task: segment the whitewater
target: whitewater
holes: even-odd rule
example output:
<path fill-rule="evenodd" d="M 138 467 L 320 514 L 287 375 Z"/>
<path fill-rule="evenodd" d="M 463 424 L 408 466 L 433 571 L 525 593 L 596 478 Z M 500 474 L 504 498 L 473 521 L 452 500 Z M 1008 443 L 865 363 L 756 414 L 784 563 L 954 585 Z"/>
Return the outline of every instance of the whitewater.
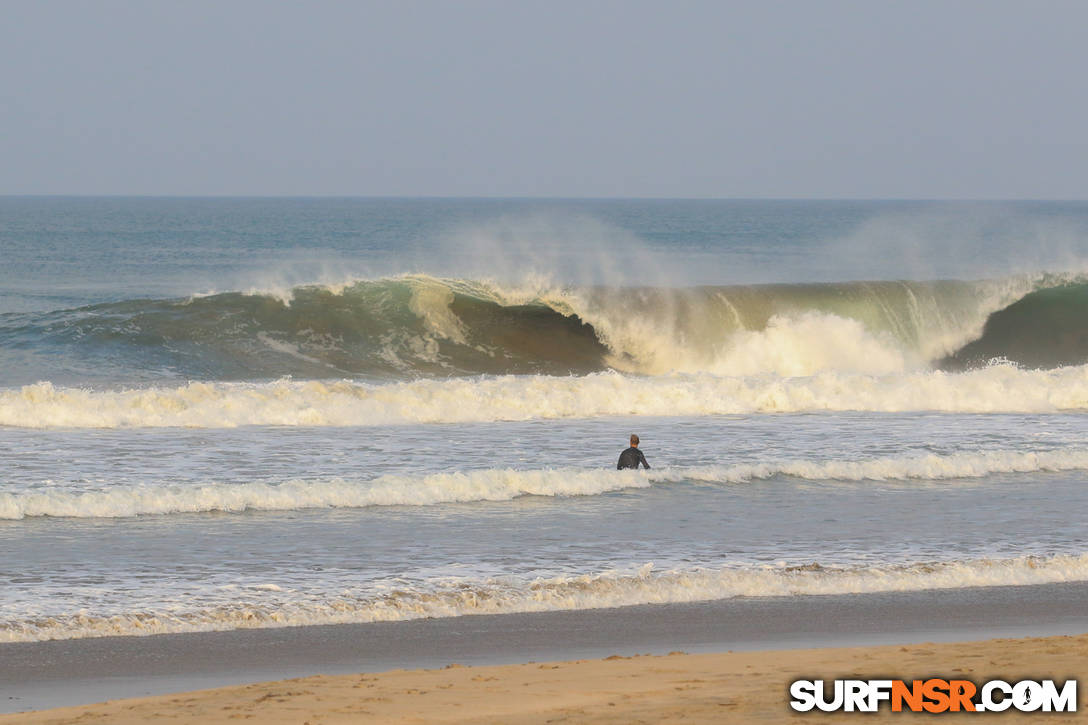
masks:
<path fill-rule="evenodd" d="M 798 377 L 828 371 L 888 375 L 928 368 L 962 369 L 1000 360 L 1049 368 L 1080 362 L 1088 352 L 1062 340 L 1077 331 L 1074 317 L 1088 293 L 1083 277 L 1067 273 L 1028 275 L 971 282 L 867 282 L 700 287 L 523 286 L 413 275 L 328 285 L 300 285 L 283 292 L 254 290 L 155 300 L 135 299 L 46 312 L 0 315 L 0 339 L 55 376 L 145 380 L 148 369 L 186 379 L 225 380 L 295 376 L 321 379 L 350 377 L 377 380 L 491 374 L 582 374 L 612 370 L 635 375 L 695 374 Z M 1052 342 L 1026 356 L 1021 341 L 1043 322 Z M 1044 308 L 1032 320 L 1014 319 L 1034 307 Z"/>
<path fill-rule="evenodd" d="M 1088 471 L 1088 450 L 1030 452 L 992 451 L 981 454 L 929 455 L 867 460 L 810 461 L 804 460 L 687 468 L 660 468 L 640 473 L 570 469 L 519 470 L 511 469 L 489 469 L 415 477 L 387 475 L 367 480 L 291 480 L 278 483 L 210 483 L 185 485 L 135 486 L 109 483 L 92 490 L 65 490 L 58 486 L 45 493 L 32 488 L 10 493 L 0 493 L 0 519 L 18 519 L 30 516 L 101 518 L 205 512 L 234 512 L 382 506 L 418 506 L 463 502 L 505 501 L 521 496 L 587 496 L 666 483 L 741 483 L 777 477 L 830 481 L 878 481 L 915 479 L 929 481 L 985 477 L 993 473 Z"/>
<path fill-rule="evenodd" d="M 149 388 L 112 391 L 60 388 L 44 382 L 0 393 L 0 425 L 41 428 L 148 427 L 178 426 L 208 428 L 259 425 L 337 426 L 506 421 L 607 416 L 716 415 L 752 413 L 837 411 L 1051 412 L 1084 410 L 1088 405 L 1088 368 L 1080 366 L 1045 371 L 1025 370 L 1010 364 L 995 364 L 981 370 L 957 374 L 928 371 L 882 376 L 830 371 L 806 377 L 753 376 L 747 377 L 688 376 L 636 377 L 610 372 L 577 377 L 536 376 L 529 378 L 505 376 L 487 379 L 429 380 L 380 385 L 344 381 L 330 382 L 281 380 L 269 383 L 191 383 L 175 388 Z"/>
<path fill-rule="evenodd" d="M 1088 525 L 1078 513 L 1088 502 L 1088 328 L 1088 205 L 1061 203 L 987 204 L 600 201 L 8 199 L 0 200 L 0 539 L 8 563 L 0 574 L 0 642 L 616 607 L 748 597 L 793 597 L 1088 582 Z M 641 435 L 650 471 L 615 471 L 615 460 L 631 432 Z"/>

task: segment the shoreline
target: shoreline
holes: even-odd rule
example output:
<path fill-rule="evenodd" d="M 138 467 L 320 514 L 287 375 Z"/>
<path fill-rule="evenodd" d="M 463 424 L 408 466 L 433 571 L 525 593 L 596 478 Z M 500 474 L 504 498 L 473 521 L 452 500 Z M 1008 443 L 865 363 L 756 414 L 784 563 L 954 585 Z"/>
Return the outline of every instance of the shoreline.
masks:
<path fill-rule="evenodd" d="M 271 723 L 434 722 L 460 723 L 559 722 L 599 723 L 683 721 L 690 722 L 795 721 L 800 715 L 789 708 L 789 684 L 796 679 L 954 677 L 980 683 L 989 680 L 1053 679 L 1062 682 L 1088 671 L 1088 634 L 1042 638 L 1002 639 L 952 643 L 690 654 L 677 651 L 664 655 L 612 656 L 602 659 L 472 667 L 453 663 L 441 669 L 395 670 L 377 674 L 326 675 L 132 699 L 44 711 L 0 715 L 0 724 L 50 725 L 100 719 L 119 725 L 151 722 L 228 723 L 242 718 Z M 1084 722 L 1088 699 L 1082 691 L 1077 696 L 1078 713 L 1047 714 L 1047 721 Z M 904 716 L 886 707 L 863 718 L 882 721 Z M 1038 714 L 1007 712 L 1005 721 L 1022 722 L 1038 720 Z M 813 711 L 810 716 L 835 722 L 847 716 Z"/>
<path fill-rule="evenodd" d="M 0 712 L 8 713 L 299 677 L 442 667 L 453 663 L 476 666 L 507 665 L 532 661 L 563 661 L 649 653 L 661 655 L 676 650 L 695 653 L 884 645 L 1088 633 L 1088 581 L 1062 584 L 975 588 L 869 594 L 727 599 L 707 602 L 523 614 L 484 615 L 388 622 L 0 644 Z"/>

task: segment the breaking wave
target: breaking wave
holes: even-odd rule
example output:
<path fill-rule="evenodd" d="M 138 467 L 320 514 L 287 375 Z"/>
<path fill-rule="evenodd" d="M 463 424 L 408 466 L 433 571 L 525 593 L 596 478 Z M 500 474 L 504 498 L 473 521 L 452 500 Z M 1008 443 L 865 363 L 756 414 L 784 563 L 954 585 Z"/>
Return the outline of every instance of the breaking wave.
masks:
<path fill-rule="evenodd" d="M 641 376 L 609 372 L 577 376 L 510 376 L 421 380 L 380 384 L 345 381 L 279 381 L 268 383 L 190 383 L 182 386 L 99 391 L 41 383 L 0 391 L 0 425 L 36 428 L 91 428 L 170 427 L 217 428 L 253 425 L 320 426 L 368 426 L 624 416 L 659 416 L 836 411 L 904 412 L 908 411 L 1037 413 L 1088 410 L 1088 366 L 1029 371 L 1007 363 L 959 373 L 927 370 L 883 375 L 828 371 L 806 377 L 685 375 Z"/>
<path fill-rule="evenodd" d="M 484 579 L 446 578 L 435 582 L 394 580 L 319 594 L 270 584 L 250 588 L 244 599 L 207 606 L 172 606 L 161 611 L 134 611 L 97 614 L 87 611 L 0 622 L 0 641 L 17 642 L 108 636 L 121 636 L 346 623 L 360 623 L 487 614 L 578 610 L 624 606 L 717 600 L 743 596 L 768 597 L 946 589 L 985 586 L 1031 585 L 1088 580 L 1088 554 L 1080 554 L 864 566 L 780 565 L 707 567 L 657 570 L 651 562 L 633 569 L 533 578 L 509 576 Z"/>
<path fill-rule="evenodd" d="M 932 454 L 864 460 L 784 461 L 747 464 L 665 468 L 638 472 L 574 469 L 517 470 L 492 469 L 418 476 L 388 475 L 368 480 L 294 480 L 276 484 L 259 482 L 236 484 L 214 483 L 203 485 L 116 485 L 97 490 L 36 489 L 17 493 L 0 493 L 0 519 L 43 517 L 109 518 L 218 511 L 227 512 L 382 506 L 409 506 L 488 501 L 506 501 L 522 496 L 589 496 L 625 489 L 680 482 L 739 483 L 782 476 L 802 479 L 846 481 L 941 480 L 984 477 L 995 473 L 1088 470 L 1088 449 L 1034 452 L 996 451 L 947 455 Z"/>
<path fill-rule="evenodd" d="M 1083 323 L 1088 287 L 1079 277 L 1031 276 L 976 282 L 857 282 L 678 288 L 556 287 L 541 283 L 513 287 L 485 281 L 440 279 L 417 275 L 332 285 L 299 286 L 284 292 L 233 292 L 170 300 L 132 300 L 53 312 L 0 314 L 0 349 L 32 357 L 25 367 L 43 379 L 97 380 L 96 371 L 107 370 L 109 380 L 146 379 L 148 372 L 196 380 L 265 380 L 278 378 L 391 380 L 474 375 L 567 375 L 615 370 L 634 374 L 707 373 L 722 376 L 808 376 L 825 370 L 880 375 L 942 366 L 951 369 L 974 368 L 997 358 L 1041 368 L 1088 363 L 1088 330 Z"/>
<path fill-rule="evenodd" d="M 961 369 L 981 366 L 994 359 L 1005 359 L 1030 368 L 1049 368 L 1084 364 L 1088 359 L 1088 284 L 1066 284 L 1036 290 L 988 317 L 980 336 L 944 359 L 940 364 L 947 369 Z"/>

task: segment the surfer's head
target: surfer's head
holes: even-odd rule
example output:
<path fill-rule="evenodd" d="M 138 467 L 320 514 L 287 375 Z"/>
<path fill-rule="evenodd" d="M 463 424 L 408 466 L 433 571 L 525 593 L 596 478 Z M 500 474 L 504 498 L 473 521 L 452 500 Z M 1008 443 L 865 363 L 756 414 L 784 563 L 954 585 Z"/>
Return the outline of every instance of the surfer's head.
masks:
<path fill-rule="evenodd" d="M 638 447 L 640 440 L 637 434 L 631 434 L 630 439 L 630 445 L 633 447 Z"/>

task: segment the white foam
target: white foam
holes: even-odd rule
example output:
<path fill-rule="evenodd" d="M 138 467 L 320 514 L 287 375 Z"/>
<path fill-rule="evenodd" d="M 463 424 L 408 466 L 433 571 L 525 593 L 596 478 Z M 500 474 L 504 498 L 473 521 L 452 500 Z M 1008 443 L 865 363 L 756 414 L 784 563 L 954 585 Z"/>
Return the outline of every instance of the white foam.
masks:
<path fill-rule="evenodd" d="M 849 371 L 874 375 L 888 375 L 920 367 L 925 361 L 899 345 L 887 334 L 873 334 L 858 321 L 827 314 L 809 312 L 792 317 L 777 315 L 771 318 L 764 329 L 756 331 L 740 330 L 729 338 L 727 347 L 706 365 L 712 373 L 748 376 L 766 374 L 786 376 L 808 376 L 824 370 Z M 681 363 L 680 369 L 690 368 L 690 364 Z"/>
<path fill-rule="evenodd" d="M 620 472 L 555 470 L 519 471 L 508 469 L 490 469 L 477 471 L 435 474 L 419 477 L 388 475 L 371 480 L 353 481 L 338 479 L 323 481 L 294 480 L 278 484 L 262 483 L 148 486 L 119 485 L 93 491 L 36 491 L 24 493 L 0 493 L 0 519 L 16 519 L 35 516 L 95 517 L 111 518 L 141 515 L 220 511 L 273 510 L 408 505 L 428 505 L 442 503 L 508 500 L 521 495 L 559 496 L 596 494 L 633 486 L 649 486 L 653 482 L 645 475 L 624 476 Z"/>
<path fill-rule="evenodd" d="M 969 413 L 1007 412 L 1038 413 L 1088 409 L 1088 365 L 1041 371 L 1020 369 L 1010 364 L 998 364 L 979 370 L 954 374 L 926 371 L 880 375 L 828 371 L 805 377 L 684 375 L 645 377 L 608 372 L 578 377 L 518 376 L 424 380 L 387 384 L 368 384 L 345 381 L 280 381 L 269 383 L 191 383 L 183 386 L 104 391 L 57 387 L 47 382 L 0 391 L 0 425 L 36 428 L 196 427 L 217 428 L 253 425 L 323 426 L 365 426 L 621 416 L 672 416 L 818 411 L 935 411 Z"/>
<path fill-rule="evenodd" d="M 784 461 L 696 467 L 657 468 L 638 472 L 592 469 L 555 469 L 533 470 L 490 469 L 419 476 L 387 475 L 368 480 L 294 480 L 276 484 L 262 482 L 191 485 L 109 485 L 98 490 L 76 491 L 60 488 L 0 493 L 0 520 L 42 516 L 92 518 L 109 518 L 217 511 L 288 510 L 408 505 L 413 506 L 463 502 L 503 501 L 522 496 L 590 496 L 623 489 L 694 480 L 718 483 L 739 483 L 781 475 L 812 480 L 862 481 L 867 480 L 939 480 L 982 477 L 996 473 L 1088 470 L 1088 449 L 1038 452 L 995 451 L 944 455 L 919 455 L 862 460 Z"/>
<path fill-rule="evenodd" d="M 947 288 L 926 283 L 848 283 L 823 288 L 818 295 L 802 287 L 721 288 L 711 294 L 700 288 L 684 289 L 576 288 L 550 285 L 546 280 L 530 280 L 516 287 L 493 282 L 477 284 L 473 293 L 504 305 L 534 302 L 547 305 L 563 315 L 575 315 L 593 326 L 601 342 L 611 350 L 608 362 L 615 369 L 642 374 L 705 373 L 731 376 L 773 374 L 785 376 L 811 375 L 824 371 L 883 374 L 923 369 L 928 361 L 948 355 L 979 336 L 988 317 L 1043 284 L 1040 275 L 1022 275 L 1004 279 L 957 283 Z M 453 285 L 453 280 L 431 280 L 435 283 Z M 840 295 L 827 294 L 837 288 Z"/>
<path fill-rule="evenodd" d="M 589 323 L 608 352 L 605 362 L 614 369 L 637 374 L 704 373 L 725 376 L 767 375 L 808 376 L 827 371 L 879 375 L 917 371 L 979 337 L 989 315 L 1039 288 L 1083 278 L 1025 274 L 1004 279 L 969 282 L 889 282 L 706 288 L 645 288 L 556 285 L 550 278 L 529 272 L 520 284 L 505 284 L 494 280 L 444 279 L 421 274 L 285 288 L 274 286 L 249 291 L 290 306 L 299 290 L 321 290 L 337 296 L 359 285 L 405 286 L 410 293 L 407 306 L 424 330 L 392 330 L 378 340 L 389 362 L 410 372 L 412 365 L 399 359 L 390 342 L 407 345 L 411 356 L 427 363 L 456 365 L 456 356 L 447 362 L 440 353 L 440 341 L 494 353 L 476 346 L 474 340 L 487 330 L 471 329 L 451 309 L 456 293 L 500 305 L 540 305 Z"/>
<path fill-rule="evenodd" d="M 637 568 L 531 579 L 512 576 L 484 579 L 444 579 L 413 584 L 402 581 L 362 585 L 319 597 L 276 588 L 258 588 L 243 602 L 222 603 L 205 607 L 166 606 L 163 610 L 98 614 L 87 611 L 0 623 L 0 641 L 16 642 L 105 636 L 154 634 L 343 623 L 358 623 L 472 615 L 575 610 L 625 606 L 718 600 L 741 596 L 780 597 L 802 595 L 845 594 L 993 586 L 1031 585 L 1088 580 L 1088 554 L 1041 557 L 1029 556 L 1001 559 L 980 559 L 848 567 L 766 565 L 657 570 L 651 562 Z"/>
<path fill-rule="evenodd" d="M 513 284 L 493 280 L 445 279 L 414 273 L 384 280 L 407 283 L 411 291 L 409 306 L 431 336 L 466 345 L 471 333 L 450 308 L 456 292 L 504 306 L 538 304 L 591 324 L 600 340 L 611 352 L 607 363 L 615 369 L 639 374 L 700 373 L 731 375 L 775 374 L 793 376 L 829 371 L 881 374 L 921 369 L 929 361 L 949 354 L 980 335 L 987 317 L 1043 284 L 1061 283 L 1062 279 L 1029 275 L 948 285 L 904 282 L 854 283 L 820 286 L 816 292 L 802 286 L 726 287 L 711 291 L 704 288 L 674 288 L 582 287 L 556 284 L 549 276 L 525 272 L 521 283 Z M 295 291 L 271 288 L 258 292 L 288 304 Z M 346 286 L 316 284 L 309 286 L 340 295 Z"/>

